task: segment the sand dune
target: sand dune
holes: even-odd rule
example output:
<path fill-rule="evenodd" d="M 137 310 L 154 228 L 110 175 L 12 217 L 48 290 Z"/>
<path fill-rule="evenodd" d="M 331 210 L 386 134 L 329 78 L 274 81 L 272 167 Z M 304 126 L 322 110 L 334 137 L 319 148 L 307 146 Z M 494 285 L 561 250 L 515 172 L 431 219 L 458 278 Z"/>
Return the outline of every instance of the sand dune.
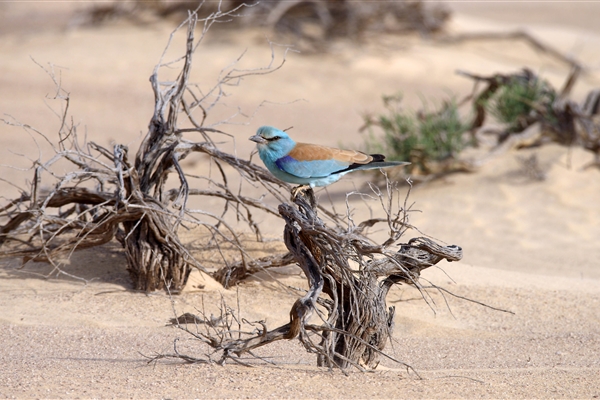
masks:
<path fill-rule="evenodd" d="M 252 321 L 266 318 L 270 328 L 286 322 L 294 297 L 269 279 L 252 279 L 236 290 L 225 290 L 196 273 L 183 295 L 172 298 L 163 293 L 145 294 L 130 292 L 124 258 L 116 244 L 77 253 L 65 270 L 87 282 L 63 276 L 45 279 L 51 268 L 40 263 L 20 270 L 18 260 L 1 261 L 0 276 L 0 398 L 96 398 L 100 397 L 305 398 L 597 398 L 600 394 L 600 170 L 580 168 L 593 158 L 583 150 L 550 145 L 518 153 L 507 153 L 487 163 L 475 174 L 455 175 L 412 190 L 411 199 L 420 211 L 410 221 L 432 237 L 464 248 L 464 261 L 444 264 L 426 271 L 422 277 L 461 295 L 515 314 L 498 311 L 430 290 L 428 305 L 413 288 L 395 287 L 388 301 L 397 307 L 394 340 L 389 349 L 392 355 L 413 366 L 423 379 L 387 360 L 377 373 L 350 372 L 349 376 L 316 368 L 316 360 L 296 342 L 280 342 L 259 351 L 280 365 L 249 368 L 238 366 L 190 365 L 166 361 L 148 365 L 143 355 L 171 352 L 176 337 L 183 351 L 201 356 L 206 349 L 166 322 L 176 313 L 195 312 L 204 302 L 209 312 L 217 312 L 221 297 L 236 305 L 238 293 L 242 314 Z M 523 44 L 472 42 L 446 46 L 416 38 L 378 37 L 361 46 L 341 43 L 331 55 L 288 54 L 285 67 L 270 76 L 245 80 L 226 102 L 255 116 L 246 124 L 227 127 L 235 136 L 238 155 L 247 159 L 253 147 L 247 139 L 259 125 L 293 126 L 298 139 L 329 145 L 361 146 L 363 138 L 358 133 L 362 113 L 382 111 L 381 94 L 403 91 L 407 107 L 420 108 L 420 98 L 471 91 L 471 82 L 455 74 L 457 68 L 483 74 L 514 71 L 528 65 L 559 87 L 569 72 L 568 66 Z M 142 28 L 122 24 L 63 32 L 40 24 L 37 29 L 23 30 L 13 23 L 11 31 L 3 30 L 0 45 L 0 111 L 53 136 L 60 122 L 48 107 L 55 88 L 45 72 L 30 59 L 59 71 L 63 87 L 71 93 L 71 113 L 90 139 L 107 146 L 116 140 L 136 148 L 152 113 L 153 100 L 148 79 L 172 28 L 165 23 Z M 451 32 L 525 28 L 590 67 L 573 90 L 575 100 L 581 101 L 589 90 L 600 86 L 599 62 L 600 30 L 596 21 L 600 6 L 592 3 L 553 4 L 483 4 L 457 2 Z M 242 65 L 252 67 L 268 64 L 271 50 L 260 32 L 241 37 L 223 31 L 220 37 L 209 38 L 202 51 L 203 69 L 194 76 L 198 81 L 212 81 L 222 68 L 248 48 Z M 30 163 L 16 152 L 35 158 L 39 152 L 26 132 L 4 125 L 0 125 L 1 164 L 25 167 Z M 536 154 L 547 176 L 544 181 L 530 181 L 516 158 Z M 0 18 L 20 16 L 22 23 L 44 20 L 24 5 L 7 4 L 0 11 Z M 363 175 L 332 185 L 328 194 L 343 208 L 344 193 L 368 179 Z M 31 176 L 27 172 L 3 167 L 3 178 L 20 183 Z M 265 224 L 266 235 L 278 238 L 284 225 L 277 220 Z M 306 284 L 297 272 L 281 278 L 282 283 L 297 287 Z M 3 196 L 15 196 L 16 189 L 0 181 Z M 524 18 L 523 10 L 535 11 L 535 21 Z M 200 173 L 205 167 L 197 161 L 189 166 Z M 41 13 L 58 12 L 46 3 Z M 357 218 L 368 212 L 356 208 Z M 40 143 L 45 156 L 51 149 Z M 273 102 L 257 108 L 264 99 Z"/>

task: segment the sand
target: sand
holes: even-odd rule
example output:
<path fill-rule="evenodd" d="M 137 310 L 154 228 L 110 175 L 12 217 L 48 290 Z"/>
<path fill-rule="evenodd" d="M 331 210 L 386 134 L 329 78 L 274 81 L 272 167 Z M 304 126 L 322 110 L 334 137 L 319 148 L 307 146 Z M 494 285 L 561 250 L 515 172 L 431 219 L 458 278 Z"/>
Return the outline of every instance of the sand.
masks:
<path fill-rule="evenodd" d="M 116 243 L 77 253 L 64 270 L 86 281 L 61 276 L 43 277 L 51 270 L 42 263 L 19 270 L 19 260 L 0 261 L 0 398 L 596 398 L 600 396 L 600 171 L 580 168 L 593 158 L 583 150 L 550 145 L 518 153 L 507 153 L 487 163 L 475 174 L 456 175 L 413 189 L 410 197 L 419 211 L 410 221 L 430 236 L 464 248 L 464 260 L 425 271 L 422 277 L 455 293 L 513 313 L 501 312 L 453 297 L 444 298 L 432 290 L 428 305 L 413 288 L 395 287 L 388 300 L 396 307 L 394 342 L 387 347 L 391 355 L 411 365 L 421 377 L 387 360 L 378 371 L 366 374 L 350 370 L 349 375 L 317 368 L 315 357 L 306 353 L 297 341 L 273 343 L 258 353 L 277 362 L 249 368 L 237 365 L 190 365 L 168 359 L 149 364 L 147 356 L 172 352 L 175 338 L 184 352 L 201 357 L 205 349 L 183 332 L 166 324 L 175 313 L 194 312 L 203 306 L 216 313 L 221 296 L 230 304 L 240 303 L 242 315 L 251 320 L 266 319 L 270 328 L 284 323 L 294 298 L 268 277 L 249 280 L 236 290 L 226 290 L 196 273 L 185 293 L 172 298 L 163 293 L 143 294 L 130 291 L 124 256 Z M 382 111 L 381 94 L 404 93 L 406 107 L 418 109 L 421 98 L 469 93 L 472 83 L 454 73 L 458 69 L 484 74 L 514 71 L 527 65 L 559 87 L 569 72 L 568 66 L 519 42 L 475 42 L 449 46 L 411 37 L 372 36 L 364 46 L 341 42 L 327 55 L 288 54 L 284 68 L 269 76 L 246 79 L 227 100 L 228 107 L 241 107 L 252 119 L 239 118 L 226 129 L 234 135 L 238 156 L 248 158 L 253 144 L 246 140 L 260 124 L 290 127 L 301 140 L 329 145 L 360 146 L 364 138 L 358 133 L 363 113 Z M 47 68 L 51 62 L 71 96 L 71 115 L 88 138 L 108 147 L 116 141 L 136 148 L 152 114 L 153 99 L 148 79 L 173 27 L 165 22 L 141 28 L 120 22 L 97 28 L 58 29 L 68 12 L 81 5 L 58 3 L 27 4 L 4 3 L 0 9 L 2 25 L 0 45 L 0 112 L 52 136 L 60 124 L 52 109 L 54 87 L 47 75 L 32 59 Z M 573 98 L 580 102 L 589 90 L 600 86 L 600 30 L 597 20 L 600 5 L 591 3 L 535 3 L 455 2 L 450 32 L 505 31 L 524 28 L 589 67 L 574 89 Z M 247 49 L 244 67 L 264 66 L 270 62 L 270 49 L 263 33 L 220 32 L 207 40 L 193 74 L 197 81 L 212 82 L 222 68 Z M 25 167 L 30 163 L 19 154 L 37 158 L 35 143 L 23 130 L 2 124 L 0 128 L 0 164 Z M 536 154 L 547 175 L 545 181 L 528 181 L 516 157 Z M 363 174 L 330 187 L 320 198 L 332 197 L 337 207 L 343 207 L 344 194 L 369 178 Z M 1 178 L 22 184 L 31 174 L 3 166 Z M 284 285 L 302 286 L 305 282 L 295 269 L 279 278 Z M 265 233 L 276 239 L 284 226 L 279 220 L 265 220 Z M 4 197 L 13 197 L 17 191 L 4 181 L 0 185 Z M 357 218 L 368 213 L 357 205 Z M 277 60 L 281 60 L 282 48 L 277 48 Z M 39 145 L 46 157 L 49 148 Z"/>

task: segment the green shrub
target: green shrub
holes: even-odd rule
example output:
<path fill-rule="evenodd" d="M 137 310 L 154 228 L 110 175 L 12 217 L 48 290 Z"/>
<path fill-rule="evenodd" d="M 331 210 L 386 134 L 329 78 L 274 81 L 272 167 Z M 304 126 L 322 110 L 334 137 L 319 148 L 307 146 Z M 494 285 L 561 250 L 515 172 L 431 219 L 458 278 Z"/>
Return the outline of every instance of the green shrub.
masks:
<path fill-rule="evenodd" d="M 387 112 L 375 118 L 371 116 L 365 116 L 365 127 L 369 129 L 370 134 L 367 140 L 368 151 L 384 153 L 389 160 L 399 160 L 415 162 L 424 161 L 439 161 L 454 157 L 470 144 L 469 140 L 465 134 L 469 129 L 470 124 L 463 121 L 459 114 L 457 105 L 454 100 L 445 102 L 438 110 L 429 111 L 426 106 L 424 111 L 416 113 L 410 113 L 403 110 L 400 105 L 402 99 L 400 95 L 394 96 L 384 96 L 383 101 Z M 376 126 L 383 130 L 383 138 L 376 137 L 372 129 Z"/>
<path fill-rule="evenodd" d="M 495 94 L 485 101 L 484 105 L 490 114 L 494 116 L 498 121 L 507 125 L 511 131 L 521 131 L 535 120 L 545 120 L 552 125 L 556 117 L 551 107 L 556 97 L 556 93 L 547 82 L 534 77 L 529 79 L 519 76 L 513 76 L 506 84 L 502 85 Z"/>

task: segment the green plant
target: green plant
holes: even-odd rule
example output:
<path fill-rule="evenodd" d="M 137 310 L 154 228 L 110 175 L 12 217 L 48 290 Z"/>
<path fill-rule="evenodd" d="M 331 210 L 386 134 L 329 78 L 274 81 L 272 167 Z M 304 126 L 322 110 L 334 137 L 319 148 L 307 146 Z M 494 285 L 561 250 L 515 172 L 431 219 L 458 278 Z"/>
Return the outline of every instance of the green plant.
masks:
<path fill-rule="evenodd" d="M 446 101 L 439 109 L 430 111 L 425 106 L 425 110 L 413 114 L 403 110 L 400 106 L 402 98 L 400 94 L 393 96 L 384 96 L 383 100 L 387 113 L 377 117 L 365 116 L 365 128 L 369 129 L 370 134 L 366 143 L 369 151 L 382 152 L 389 160 L 407 160 L 417 164 L 425 170 L 423 163 L 433 161 L 440 161 L 453 158 L 471 143 L 465 134 L 470 129 L 470 123 L 464 122 L 458 111 L 458 105 L 454 100 Z M 383 130 L 383 139 L 375 136 L 372 128 L 376 126 Z"/>
<path fill-rule="evenodd" d="M 484 106 L 498 121 L 507 125 L 511 131 L 521 131 L 533 122 L 537 120 L 544 120 L 551 125 L 555 122 L 556 118 L 555 114 L 552 109 L 552 105 L 556 98 L 556 93 L 552 87 L 546 82 L 534 76 L 530 77 L 517 75 L 510 78 L 508 82 L 500 87 L 494 95 L 485 101 Z"/>

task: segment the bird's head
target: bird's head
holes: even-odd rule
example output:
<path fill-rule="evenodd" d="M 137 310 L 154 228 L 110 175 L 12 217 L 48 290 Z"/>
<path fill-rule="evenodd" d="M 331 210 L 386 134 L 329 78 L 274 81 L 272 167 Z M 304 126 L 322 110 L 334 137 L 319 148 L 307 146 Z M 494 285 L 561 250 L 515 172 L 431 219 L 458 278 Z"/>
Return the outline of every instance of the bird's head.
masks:
<path fill-rule="evenodd" d="M 272 159 L 273 161 L 285 156 L 295 147 L 296 143 L 291 139 L 287 133 L 271 126 L 263 126 L 258 129 L 256 134 L 248 139 L 257 143 L 257 149 L 262 160 L 265 157 Z"/>

